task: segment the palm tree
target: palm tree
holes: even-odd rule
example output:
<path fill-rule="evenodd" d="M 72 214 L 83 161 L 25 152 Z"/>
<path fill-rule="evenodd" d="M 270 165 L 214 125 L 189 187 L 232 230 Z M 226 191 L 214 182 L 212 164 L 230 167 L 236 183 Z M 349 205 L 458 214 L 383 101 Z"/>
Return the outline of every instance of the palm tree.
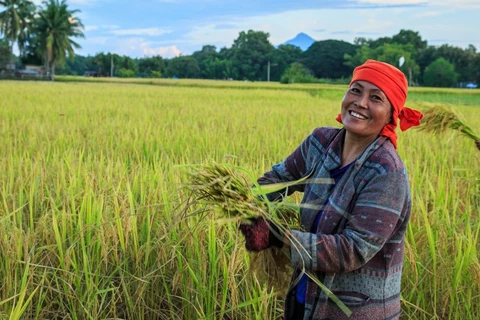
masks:
<path fill-rule="evenodd" d="M 11 52 L 13 57 L 13 49 L 14 43 L 18 41 L 18 47 L 21 54 L 24 49 L 25 42 L 28 37 L 29 28 L 27 23 L 32 22 L 36 7 L 30 0 L 0 0 L 0 6 L 5 7 L 4 11 L 0 12 L 0 33 L 2 33 L 9 42 Z"/>
<path fill-rule="evenodd" d="M 67 55 L 72 61 L 74 57 L 74 49 L 81 49 L 80 45 L 71 39 L 73 37 L 85 37 L 82 31 L 84 27 L 80 19 L 74 15 L 80 12 L 79 10 L 69 10 L 66 0 L 49 0 L 43 2 L 44 8 L 41 9 L 35 21 L 34 31 L 39 50 L 39 54 L 45 59 L 45 64 L 47 72 L 51 79 L 54 80 L 55 66 L 57 64 L 65 62 Z"/>

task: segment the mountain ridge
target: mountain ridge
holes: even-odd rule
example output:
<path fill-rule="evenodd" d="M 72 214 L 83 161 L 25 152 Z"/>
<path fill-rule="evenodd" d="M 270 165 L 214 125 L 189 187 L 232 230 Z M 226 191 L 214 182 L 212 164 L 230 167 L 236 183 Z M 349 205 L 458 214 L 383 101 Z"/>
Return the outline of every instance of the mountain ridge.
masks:
<path fill-rule="evenodd" d="M 298 34 L 293 38 L 283 43 L 283 44 L 287 44 L 294 45 L 298 47 L 303 51 L 306 51 L 316 40 L 311 37 L 307 34 L 303 32 L 301 32 Z"/>

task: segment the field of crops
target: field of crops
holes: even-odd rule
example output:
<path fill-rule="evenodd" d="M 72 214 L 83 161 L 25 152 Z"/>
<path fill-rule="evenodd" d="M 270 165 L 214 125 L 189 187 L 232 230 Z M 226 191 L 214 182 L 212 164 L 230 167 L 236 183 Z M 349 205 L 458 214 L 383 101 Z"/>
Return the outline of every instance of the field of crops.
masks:
<path fill-rule="evenodd" d="M 71 78 L 63 78 L 66 82 L 0 82 L 0 296 L 0 319 L 279 319 L 282 314 L 282 297 L 249 273 L 249 256 L 235 224 L 218 225 L 215 220 L 195 216 L 184 220 L 178 214 L 182 207 L 184 174 L 181 165 L 228 161 L 243 167 L 258 176 L 288 155 L 317 126 L 340 126 L 335 120 L 346 86 L 295 85 L 181 80 L 76 82 Z M 451 130 L 439 136 L 412 129 L 399 134 L 398 151 L 407 166 L 413 197 L 412 218 L 408 232 L 402 291 L 403 319 L 480 319 L 480 154 L 472 141 Z M 480 90 L 446 90 L 413 88 L 407 106 L 423 110 L 439 104 L 453 107 L 476 132 L 480 135 Z"/>

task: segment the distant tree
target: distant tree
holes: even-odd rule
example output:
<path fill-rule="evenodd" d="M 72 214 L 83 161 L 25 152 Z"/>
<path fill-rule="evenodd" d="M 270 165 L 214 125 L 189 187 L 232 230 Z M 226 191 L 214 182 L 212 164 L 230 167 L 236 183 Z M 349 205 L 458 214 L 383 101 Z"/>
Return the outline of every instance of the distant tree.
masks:
<path fill-rule="evenodd" d="M 219 71 L 219 58 L 218 60 L 219 55 L 217 52 L 216 47 L 211 45 L 204 45 L 202 50 L 194 52 L 192 56 L 197 62 L 200 69 L 200 77 L 206 79 L 217 79 L 222 78 L 222 74 Z"/>
<path fill-rule="evenodd" d="M 76 55 L 74 60 L 67 59 L 66 63 L 62 66 L 57 67 L 56 74 L 71 75 L 75 75 L 80 76 L 85 74 L 85 71 L 91 71 L 95 70 L 95 66 L 93 64 L 93 57 L 89 56 L 85 57 L 80 55 Z"/>
<path fill-rule="evenodd" d="M 299 60 L 303 52 L 299 47 L 292 45 L 289 44 L 285 45 L 280 45 L 273 51 L 270 72 L 270 81 L 280 81 L 281 75 L 283 75 L 286 69 L 293 63 Z"/>
<path fill-rule="evenodd" d="M 160 77 L 159 74 L 161 75 L 165 73 L 165 66 L 164 59 L 160 56 L 156 56 L 152 57 L 144 58 L 138 60 L 138 73 L 140 77 L 154 77 L 153 72 L 155 72 L 155 77 Z"/>
<path fill-rule="evenodd" d="M 105 53 L 101 52 L 96 54 L 91 60 L 91 64 L 92 68 L 91 71 L 95 71 L 101 76 L 106 77 L 118 75 L 118 70 L 122 67 L 123 58 L 117 54 L 111 53 Z M 113 70 L 113 75 L 111 74 Z"/>
<path fill-rule="evenodd" d="M 372 59 L 392 64 L 404 72 L 411 86 L 420 73 L 420 68 L 413 58 L 415 50 L 412 45 L 402 45 L 394 43 L 387 43 L 373 49 L 366 45 L 358 48 L 353 56 L 346 54 L 345 57 L 346 64 L 353 67 L 363 64 L 367 59 Z M 402 56 L 404 59 L 404 64 L 400 66 L 399 61 Z"/>
<path fill-rule="evenodd" d="M 53 81 L 55 73 L 55 66 L 58 64 L 63 64 L 68 56 L 70 59 L 74 59 L 74 49 L 78 49 L 82 47 L 71 39 L 77 37 L 84 37 L 82 30 L 84 27 L 81 21 L 75 14 L 79 13 L 79 10 L 69 10 L 66 0 L 50 0 L 42 2 L 44 6 L 40 11 L 34 22 L 34 26 L 33 30 L 39 45 L 38 47 L 42 56 L 45 59 L 47 71 Z"/>
<path fill-rule="evenodd" d="M 120 69 L 129 70 L 133 72 L 133 75 L 137 75 L 139 69 L 137 61 L 128 56 L 122 56 L 117 64 L 118 64 L 118 71 L 120 74 Z"/>
<path fill-rule="evenodd" d="M 9 43 L 8 40 L 4 39 L 0 39 L 0 71 L 6 69 L 7 64 L 11 61 L 11 48 Z"/>
<path fill-rule="evenodd" d="M 285 84 L 298 83 L 312 83 L 318 81 L 305 66 L 298 62 L 294 62 L 286 69 L 281 78 L 280 82 Z"/>
<path fill-rule="evenodd" d="M 234 50 L 230 48 L 222 47 L 224 48 L 221 48 L 218 54 L 217 68 L 218 68 L 221 75 L 221 78 L 226 79 L 239 79 L 238 70 L 237 68 L 234 68 L 233 61 L 232 61 L 234 54 Z"/>
<path fill-rule="evenodd" d="M 411 51 L 414 55 L 414 56 L 422 50 L 426 49 L 427 45 L 427 41 L 422 39 L 422 38 L 419 33 L 411 30 L 409 30 L 402 29 L 399 33 L 393 36 L 392 39 L 391 43 L 394 44 L 405 45 L 403 46 L 409 45 L 413 47 L 413 50 Z"/>
<path fill-rule="evenodd" d="M 418 63 L 421 70 L 425 70 L 427 66 L 431 64 L 439 58 L 443 58 L 455 66 L 455 70 L 458 74 L 458 82 L 466 82 L 471 81 L 476 78 L 476 74 L 477 70 L 474 65 L 475 58 L 478 54 L 475 47 L 471 45 L 466 49 L 464 49 L 446 44 L 445 44 L 438 47 L 430 46 L 421 52 L 418 57 Z"/>
<path fill-rule="evenodd" d="M 439 58 L 436 60 L 425 69 L 424 74 L 424 83 L 426 86 L 437 87 L 452 87 L 456 85 L 458 77 L 458 75 L 455 71 L 455 66 L 443 58 Z"/>
<path fill-rule="evenodd" d="M 130 69 L 120 68 L 118 71 L 118 76 L 122 78 L 131 78 L 135 77 L 136 74 L 135 71 L 134 71 Z"/>
<path fill-rule="evenodd" d="M 344 64 L 352 68 L 352 69 L 364 63 L 366 60 L 371 59 L 376 59 L 374 58 L 376 55 L 375 50 L 370 48 L 369 45 L 364 44 L 356 49 L 354 54 L 350 54 L 346 53 L 344 55 Z"/>
<path fill-rule="evenodd" d="M 373 49 L 377 48 L 386 44 L 388 44 L 392 43 L 392 38 L 390 37 L 379 37 L 381 38 L 373 39 L 374 40 L 370 39 L 368 42 L 368 46 Z"/>
<path fill-rule="evenodd" d="M 459 75 L 458 81 L 463 82 L 471 81 L 473 74 L 474 70 L 472 70 L 471 65 L 474 55 L 470 50 L 457 47 L 446 44 L 436 48 L 436 58 L 444 58 L 455 66 L 455 70 Z"/>
<path fill-rule="evenodd" d="M 29 29 L 28 26 L 32 22 L 36 7 L 31 1 L 25 0 L 0 0 L 0 7 L 4 7 L 4 11 L 0 12 L 0 31 L 10 43 L 10 50 L 13 54 L 13 47 L 15 42 L 17 41 L 20 53 L 23 52 L 25 43 L 28 36 Z"/>
<path fill-rule="evenodd" d="M 424 76 L 423 75 L 426 68 L 428 66 L 434 62 L 438 57 L 437 48 L 434 46 L 428 46 L 428 47 L 421 51 L 418 55 L 417 60 L 416 60 L 419 66 L 420 71 L 419 78 L 420 79 L 422 80 L 421 83 L 423 86 L 423 80 Z"/>
<path fill-rule="evenodd" d="M 311 45 L 309 49 L 305 51 L 300 60 L 300 62 L 313 72 L 317 78 L 328 78 L 332 79 L 339 78 L 345 78 L 351 76 L 354 67 L 345 64 L 344 54 L 354 55 L 356 48 L 354 45 L 344 41 L 336 40 L 325 40 L 323 41 L 318 41 Z"/>
<path fill-rule="evenodd" d="M 269 33 L 258 31 L 249 30 L 248 32 L 240 32 L 238 38 L 234 40 L 232 47 L 232 58 L 231 58 L 233 66 L 236 70 L 237 75 L 240 80 L 266 80 L 267 76 L 267 69 L 268 61 L 272 61 L 272 54 L 274 50 L 273 46 L 269 41 Z"/>
<path fill-rule="evenodd" d="M 167 76 L 171 77 L 186 78 L 199 78 L 200 74 L 200 69 L 196 60 L 190 56 L 188 57 L 184 57 L 180 56 L 180 57 L 173 58 L 169 60 L 168 65 L 166 71 Z"/>
<path fill-rule="evenodd" d="M 163 75 L 164 74 L 159 71 L 153 70 L 151 72 L 151 77 L 154 78 L 162 78 Z"/>
<path fill-rule="evenodd" d="M 471 67 L 473 71 L 472 74 L 472 79 L 469 80 L 472 81 L 480 85 L 480 53 L 477 53 L 472 60 L 472 62 Z"/>
<path fill-rule="evenodd" d="M 354 39 L 353 44 L 356 46 L 362 47 L 360 46 L 368 45 L 369 41 L 367 38 L 363 37 L 357 37 L 355 38 Z"/>

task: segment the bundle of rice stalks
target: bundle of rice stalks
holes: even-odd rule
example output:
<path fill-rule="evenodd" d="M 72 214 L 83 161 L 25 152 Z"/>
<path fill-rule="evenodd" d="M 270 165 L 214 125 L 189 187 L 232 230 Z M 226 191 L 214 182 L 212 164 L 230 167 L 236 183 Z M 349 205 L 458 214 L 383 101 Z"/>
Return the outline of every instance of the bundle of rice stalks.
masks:
<path fill-rule="evenodd" d="M 424 112 L 424 115 L 422 119 L 422 124 L 418 129 L 436 134 L 441 134 L 445 132 L 449 129 L 456 130 L 460 132 L 464 135 L 476 141 L 480 141 L 480 137 L 474 133 L 472 129 L 463 121 L 459 117 L 452 109 L 448 109 L 444 107 L 440 106 L 436 106 Z"/>
<path fill-rule="evenodd" d="M 278 226 L 281 230 L 294 229 L 301 230 L 297 206 L 283 201 L 277 202 L 270 202 L 266 199 L 262 200 L 260 195 L 282 189 L 290 184 L 262 186 L 253 186 L 254 183 L 245 169 L 224 163 L 212 162 L 208 164 L 191 166 L 188 175 L 188 180 L 184 185 L 189 199 L 183 211 L 185 215 L 200 214 L 206 215 L 213 214 L 218 223 L 250 223 L 252 219 L 262 217 Z M 292 271 L 289 265 L 289 258 L 285 253 L 275 247 L 256 253 L 251 253 L 251 271 L 255 273 L 257 279 L 280 291 L 284 291 Z M 194 210 L 187 210 L 194 207 Z"/>
<path fill-rule="evenodd" d="M 300 224 L 298 218 L 298 207 L 294 204 L 283 201 L 277 202 L 269 202 L 263 195 L 285 188 L 295 183 L 289 183 L 273 184 L 266 186 L 255 186 L 252 178 L 245 169 L 226 163 L 217 163 L 212 161 L 211 163 L 203 165 L 195 165 L 189 166 L 188 181 L 184 184 L 184 188 L 188 191 L 190 200 L 188 207 L 200 204 L 201 210 L 205 210 L 216 213 L 220 222 L 239 222 L 237 221 L 247 222 L 252 219 L 262 217 L 286 228 L 300 228 Z"/>
<path fill-rule="evenodd" d="M 302 230 L 299 218 L 299 211 L 300 205 L 290 203 L 285 200 L 272 202 L 267 199 L 266 194 L 279 191 L 296 184 L 313 183 L 332 183 L 331 179 L 316 179 L 310 182 L 308 175 L 301 179 L 293 182 L 264 185 L 258 185 L 248 171 L 240 167 L 224 163 L 217 163 L 212 161 L 208 164 L 187 166 L 190 170 L 188 174 L 188 181 L 183 185 L 189 195 L 183 213 L 184 217 L 201 214 L 205 215 L 214 214 L 217 222 L 224 223 L 234 222 L 239 223 L 249 223 L 253 219 L 261 217 L 275 224 L 280 230 L 285 231 L 291 229 Z M 275 247 L 256 253 L 251 253 L 250 269 L 256 276 L 258 280 L 270 286 L 280 294 L 285 294 L 293 271 L 290 265 L 290 259 L 287 252 Z M 307 273 L 327 294 L 347 315 L 351 314 L 350 310 L 311 273 Z M 295 239 L 286 239 L 293 245 L 300 245 L 295 243 Z"/>

